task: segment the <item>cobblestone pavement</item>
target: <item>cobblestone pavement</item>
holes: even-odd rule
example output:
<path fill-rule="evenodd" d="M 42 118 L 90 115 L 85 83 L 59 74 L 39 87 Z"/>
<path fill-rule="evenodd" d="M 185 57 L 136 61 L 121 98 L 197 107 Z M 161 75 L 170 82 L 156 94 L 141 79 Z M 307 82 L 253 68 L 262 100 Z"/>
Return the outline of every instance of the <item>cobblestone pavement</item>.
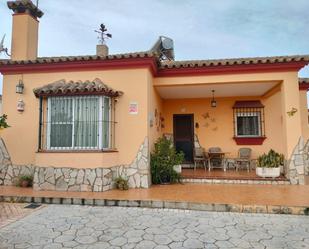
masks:
<path fill-rule="evenodd" d="M 104 207 L 53 205 L 37 211 L 22 219 L 0 229 L 0 248 L 42 248 L 46 249 L 69 248 L 81 249 L 128 248 L 162 249 L 169 248 L 253 248 L 309 248 L 309 217 L 303 216 L 256 214 L 222 213 L 210 212 L 175 210 L 110 207 Z"/>
<path fill-rule="evenodd" d="M 20 203 L 1 203 L 0 201 L 0 228 L 21 218 L 33 212 L 35 210 L 31 209 L 25 209 L 24 207 L 30 204 Z"/>

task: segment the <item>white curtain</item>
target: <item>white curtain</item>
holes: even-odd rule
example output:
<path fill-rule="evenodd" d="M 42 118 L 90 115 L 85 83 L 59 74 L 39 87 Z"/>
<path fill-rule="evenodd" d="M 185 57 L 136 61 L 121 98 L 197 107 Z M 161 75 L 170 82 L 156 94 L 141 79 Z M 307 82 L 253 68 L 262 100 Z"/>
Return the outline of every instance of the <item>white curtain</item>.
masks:
<path fill-rule="evenodd" d="M 98 131 L 99 125 L 99 97 L 75 97 L 74 108 L 74 147 L 78 149 L 79 148 L 100 148 L 98 143 L 99 139 L 99 129 Z"/>
<path fill-rule="evenodd" d="M 103 148 L 107 148 L 109 147 L 110 139 L 110 98 L 104 97 L 103 102 L 103 118 L 102 129 Z"/>
<path fill-rule="evenodd" d="M 49 135 L 50 139 L 50 147 L 72 147 L 72 139 L 73 121 L 73 117 L 72 113 L 73 103 L 72 99 L 68 98 L 62 98 L 51 98 L 49 107 L 50 109 L 50 119 L 49 123 L 50 129 Z"/>
<path fill-rule="evenodd" d="M 51 97 L 49 100 L 49 114 L 48 143 L 50 148 L 55 149 L 96 149 L 109 148 L 110 144 L 110 98 L 101 96 L 84 96 L 80 97 Z"/>

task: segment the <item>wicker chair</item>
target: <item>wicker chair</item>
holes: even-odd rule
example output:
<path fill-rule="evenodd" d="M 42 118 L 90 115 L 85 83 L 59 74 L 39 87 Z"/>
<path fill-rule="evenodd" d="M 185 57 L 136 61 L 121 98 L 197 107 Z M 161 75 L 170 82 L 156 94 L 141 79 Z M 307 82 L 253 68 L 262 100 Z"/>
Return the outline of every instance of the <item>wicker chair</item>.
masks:
<path fill-rule="evenodd" d="M 204 149 L 200 147 L 199 148 L 195 148 L 194 151 L 194 170 L 196 170 L 196 168 L 197 164 L 202 163 L 205 169 L 206 172 L 207 165 L 207 161 L 205 156 Z"/>
<path fill-rule="evenodd" d="M 240 148 L 238 152 L 238 159 L 237 157 L 235 161 L 236 163 L 236 171 L 244 165 L 246 166 L 248 173 L 251 169 L 251 154 L 252 150 L 249 148 Z"/>

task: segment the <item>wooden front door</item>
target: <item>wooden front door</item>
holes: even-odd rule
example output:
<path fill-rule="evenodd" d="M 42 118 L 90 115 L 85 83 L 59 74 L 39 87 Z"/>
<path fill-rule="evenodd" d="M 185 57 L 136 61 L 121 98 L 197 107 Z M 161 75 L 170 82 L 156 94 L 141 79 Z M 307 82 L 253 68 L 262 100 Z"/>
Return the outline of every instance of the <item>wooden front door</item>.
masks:
<path fill-rule="evenodd" d="M 174 144 L 177 151 L 183 151 L 183 152 L 185 156 L 185 162 L 193 162 L 193 155 L 194 137 L 193 116 L 193 114 L 175 114 L 173 117 L 173 128 Z"/>

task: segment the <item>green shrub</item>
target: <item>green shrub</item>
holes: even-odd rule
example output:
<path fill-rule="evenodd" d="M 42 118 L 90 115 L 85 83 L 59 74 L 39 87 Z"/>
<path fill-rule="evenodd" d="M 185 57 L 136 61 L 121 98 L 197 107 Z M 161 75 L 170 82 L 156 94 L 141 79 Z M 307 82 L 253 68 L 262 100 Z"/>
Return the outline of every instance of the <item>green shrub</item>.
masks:
<path fill-rule="evenodd" d="M 257 161 L 257 165 L 258 167 L 273 168 L 279 167 L 280 165 L 284 165 L 284 155 L 282 154 L 280 154 L 271 149 L 268 153 L 269 154 L 264 154 L 258 157 Z"/>
<path fill-rule="evenodd" d="M 0 130 L 3 129 L 10 127 L 7 123 L 6 121 L 7 119 L 7 115 L 6 114 L 2 114 L 4 115 L 0 116 Z"/>
<path fill-rule="evenodd" d="M 114 179 L 116 188 L 122 190 L 127 190 L 129 189 L 128 180 L 124 178 L 121 176 L 118 177 Z"/>
<path fill-rule="evenodd" d="M 158 139 L 154 146 L 154 150 L 151 154 L 151 159 L 150 163 L 151 165 L 151 169 L 152 183 L 155 184 L 165 183 L 172 182 L 170 183 L 180 182 L 182 176 L 174 170 L 174 166 L 182 163 L 184 159 L 184 154 L 181 152 L 177 153 L 171 141 L 166 138 L 167 137 L 163 137 Z"/>

